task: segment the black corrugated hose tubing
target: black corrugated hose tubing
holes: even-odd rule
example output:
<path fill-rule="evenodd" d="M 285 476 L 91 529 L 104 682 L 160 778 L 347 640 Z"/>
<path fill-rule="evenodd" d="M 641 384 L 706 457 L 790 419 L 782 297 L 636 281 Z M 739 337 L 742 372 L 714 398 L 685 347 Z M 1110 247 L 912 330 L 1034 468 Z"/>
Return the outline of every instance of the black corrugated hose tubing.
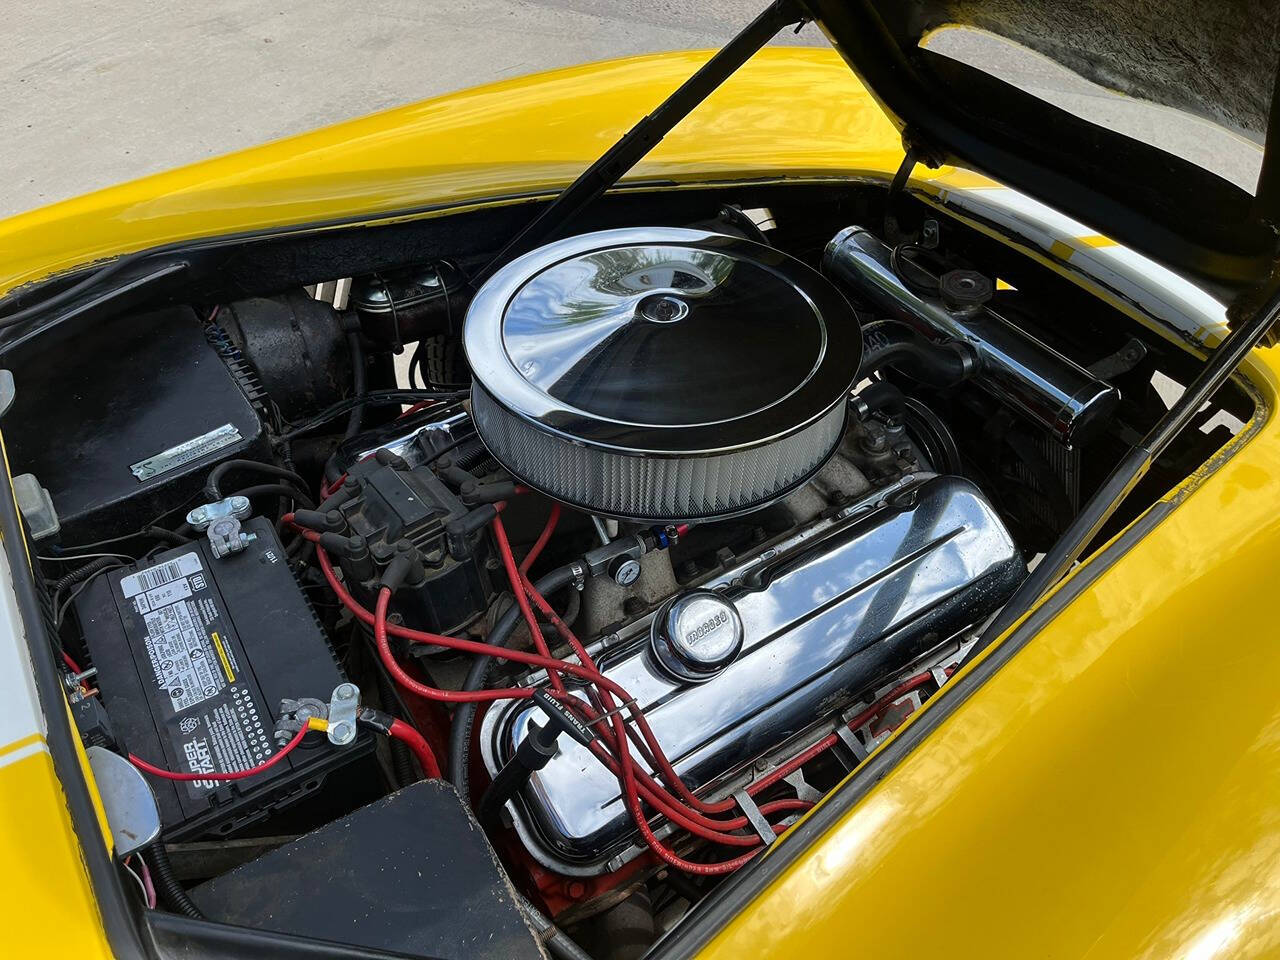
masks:
<path fill-rule="evenodd" d="M 193 902 L 185 889 L 175 875 L 162 840 L 157 840 L 147 847 L 147 857 L 150 862 L 152 875 L 159 899 L 173 912 L 195 919 L 207 919 L 197 905 Z"/>
<path fill-rule="evenodd" d="M 121 559 L 114 557 L 100 557 L 70 571 L 53 583 L 52 594 L 56 596 L 69 587 L 82 582 L 94 574 L 121 564 Z"/>

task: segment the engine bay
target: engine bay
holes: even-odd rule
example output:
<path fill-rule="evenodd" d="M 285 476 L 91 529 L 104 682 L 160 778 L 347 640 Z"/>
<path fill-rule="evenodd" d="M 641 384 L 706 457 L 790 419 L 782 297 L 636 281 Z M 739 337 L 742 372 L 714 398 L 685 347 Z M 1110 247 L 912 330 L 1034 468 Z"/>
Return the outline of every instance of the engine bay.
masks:
<path fill-rule="evenodd" d="M 980 634 L 1132 443 L 1164 413 L 1197 362 L 1184 350 L 1007 245 L 904 197 L 889 217 L 882 188 L 763 187 L 612 197 L 592 223 L 476 276 L 505 238 L 506 210 L 241 243 L 195 283 L 126 309 L 8 340 L 17 396 L 3 427 L 74 720 L 94 763 L 124 759 L 154 798 L 158 829 L 121 859 L 146 907 L 399 954 L 470 957 L 484 937 L 493 955 L 639 958 L 730 874 L 745 869 L 945 686 Z M 1099 544 L 1205 462 L 1252 414 L 1251 396 L 1235 381 L 1219 392 L 1094 540 Z M 323 901 L 297 897 L 290 888 L 323 876 Z"/>

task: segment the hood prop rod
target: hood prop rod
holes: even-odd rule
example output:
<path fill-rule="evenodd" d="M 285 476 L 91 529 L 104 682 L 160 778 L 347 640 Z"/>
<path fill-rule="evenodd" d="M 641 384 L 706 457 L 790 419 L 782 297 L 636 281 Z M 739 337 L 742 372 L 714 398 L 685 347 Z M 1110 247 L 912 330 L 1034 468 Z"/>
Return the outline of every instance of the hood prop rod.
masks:
<path fill-rule="evenodd" d="M 653 111 L 638 122 L 518 233 L 469 282 L 476 289 L 504 263 L 541 244 L 619 180 L 660 142 L 665 136 L 753 55 L 786 26 L 803 22 L 806 18 L 794 0 L 775 0 Z"/>
<path fill-rule="evenodd" d="M 998 614 L 993 618 L 960 663 L 961 668 L 1015 624 L 1065 575 L 1152 464 L 1189 423 L 1203 404 L 1222 386 L 1280 318 L 1280 290 L 1275 290 L 1265 304 L 1247 322 L 1236 327 L 1212 352 L 1198 375 L 1182 395 L 1141 441 L 1125 454 L 1107 478 Z"/>

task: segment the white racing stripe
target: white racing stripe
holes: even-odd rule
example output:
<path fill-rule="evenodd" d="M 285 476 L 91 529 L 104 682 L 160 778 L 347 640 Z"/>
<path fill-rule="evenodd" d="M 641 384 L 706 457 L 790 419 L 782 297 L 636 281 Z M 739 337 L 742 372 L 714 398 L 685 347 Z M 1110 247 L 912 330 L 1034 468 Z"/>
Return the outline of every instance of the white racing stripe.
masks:
<path fill-rule="evenodd" d="M 50 752 L 47 743 L 43 738 L 38 738 L 0 755 L 0 769 L 34 755 Z"/>
<path fill-rule="evenodd" d="M 44 739 L 47 732 L 47 723 L 39 705 L 23 622 L 19 613 L 11 569 L 6 555 L 0 550 L 0 767 L 36 752 L 48 749 Z M 5 753 L 14 744 L 31 739 L 34 734 L 39 739 Z"/>
<path fill-rule="evenodd" d="M 1121 297 L 1140 306 L 1145 313 L 1183 335 L 1214 346 L 1227 331 L 1225 305 L 1192 282 L 1131 249 L 1109 241 L 1099 241 L 1097 233 L 1085 225 L 1013 189 L 994 185 L 966 187 L 949 184 L 946 173 L 936 178 L 923 181 L 945 205 L 953 206 L 1001 227 L 1015 237 L 1074 268 Z"/>

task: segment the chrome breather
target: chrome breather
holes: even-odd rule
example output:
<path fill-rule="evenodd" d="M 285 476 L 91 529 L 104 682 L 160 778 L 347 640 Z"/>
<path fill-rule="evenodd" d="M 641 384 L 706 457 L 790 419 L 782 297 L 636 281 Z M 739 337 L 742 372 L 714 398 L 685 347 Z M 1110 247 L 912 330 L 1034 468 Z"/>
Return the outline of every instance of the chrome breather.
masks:
<path fill-rule="evenodd" d="M 970 482 L 953 476 L 909 476 L 841 509 L 597 643 L 591 653 L 605 674 L 634 696 L 682 780 L 706 796 L 734 791 L 750 779 L 750 767 L 757 759 L 854 703 L 857 695 L 1000 607 L 1026 573 L 1021 555 L 991 504 Z M 566 874 L 590 875 L 605 872 L 640 849 L 614 777 L 582 747 L 564 743 L 554 759 L 534 776 L 511 810 L 523 843 L 543 864 Z M 523 701 L 487 712 L 480 735 L 481 752 L 491 774 L 501 768 L 536 717 Z"/>
<path fill-rule="evenodd" d="M 844 432 L 849 394 L 863 348 L 858 320 L 841 293 L 818 272 L 770 246 L 701 230 L 657 227 L 616 229 L 571 237 L 535 250 L 505 265 L 481 287 L 468 310 L 463 340 L 473 375 L 472 407 L 477 431 L 495 459 L 525 483 L 561 501 L 597 515 L 644 521 L 707 519 L 743 513 L 770 503 L 805 482 L 829 456 Z"/>
<path fill-rule="evenodd" d="M 744 634 L 743 624 L 735 606 L 727 597 L 710 590 L 688 590 L 667 602 L 654 620 L 651 638 L 652 651 L 657 662 L 675 679 L 696 682 L 709 679 L 729 664 L 740 652 Z"/>
<path fill-rule="evenodd" d="M 1068 446 L 1088 438 L 1092 431 L 1104 425 L 1121 397 L 1117 389 L 1005 319 L 994 310 L 978 302 L 961 306 L 949 306 L 942 298 L 916 292 L 900 277 L 893 264 L 893 250 L 871 231 L 857 225 L 841 230 L 826 246 L 822 271 L 846 284 L 851 292 L 933 338 L 963 341 L 973 348 L 979 361 L 973 383 L 1047 429 L 1059 441 Z M 986 278 L 957 270 L 959 282 L 974 287 Z"/>

